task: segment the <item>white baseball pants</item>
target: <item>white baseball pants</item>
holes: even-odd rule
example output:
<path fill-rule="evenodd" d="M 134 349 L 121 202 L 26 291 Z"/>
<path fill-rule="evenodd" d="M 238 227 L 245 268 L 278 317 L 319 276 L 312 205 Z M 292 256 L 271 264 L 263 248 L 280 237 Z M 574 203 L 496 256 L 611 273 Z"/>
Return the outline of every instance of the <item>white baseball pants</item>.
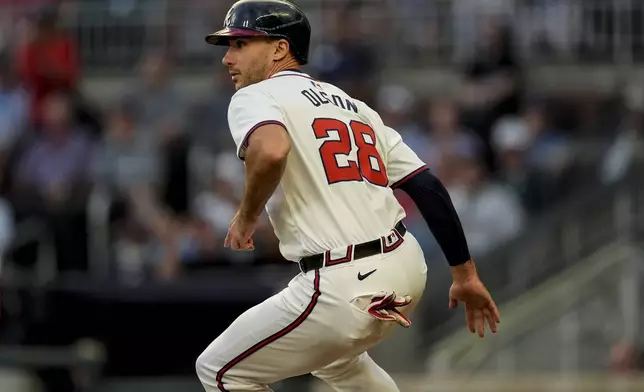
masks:
<path fill-rule="evenodd" d="M 365 353 L 399 326 L 393 322 L 379 320 L 364 311 L 374 295 L 383 292 L 395 292 L 398 296 L 410 295 L 413 302 L 400 310 L 406 315 L 411 312 L 421 297 L 425 288 L 427 268 L 422 250 L 412 234 L 408 232 L 400 246 L 389 252 L 297 275 L 284 290 L 242 314 L 218 337 L 206 349 L 198 358 L 196 364 L 197 375 L 207 392 L 272 391 L 267 385 L 289 378 L 310 373 L 327 383 L 337 391 L 356 392 L 393 392 L 399 391 L 392 378 Z M 372 274 L 360 281 L 357 276 L 375 270 Z"/>

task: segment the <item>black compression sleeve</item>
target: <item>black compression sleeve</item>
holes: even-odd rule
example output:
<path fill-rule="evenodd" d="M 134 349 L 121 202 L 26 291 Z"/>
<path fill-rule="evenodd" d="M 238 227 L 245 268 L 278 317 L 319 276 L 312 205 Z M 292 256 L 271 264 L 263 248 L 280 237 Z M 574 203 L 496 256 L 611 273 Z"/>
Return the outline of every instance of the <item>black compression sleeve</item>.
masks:
<path fill-rule="evenodd" d="M 466 239 L 461 224 L 450 197 L 442 182 L 427 169 L 415 173 L 394 185 L 394 187 L 402 190 L 409 195 L 418 208 L 442 250 L 448 262 L 452 266 L 463 264 L 470 259 L 470 255 Z"/>

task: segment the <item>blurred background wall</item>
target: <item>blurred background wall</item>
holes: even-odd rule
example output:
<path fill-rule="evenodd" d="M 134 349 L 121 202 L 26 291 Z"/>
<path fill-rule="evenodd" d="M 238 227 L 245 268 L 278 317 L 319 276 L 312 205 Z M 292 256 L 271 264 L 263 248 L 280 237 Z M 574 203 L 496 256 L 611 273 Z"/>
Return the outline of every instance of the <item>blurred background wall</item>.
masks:
<path fill-rule="evenodd" d="M 372 356 L 397 378 L 403 391 L 644 391 L 637 374 L 644 368 L 642 301 L 644 190 L 641 135 L 644 124 L 644 2 L 634 0 L 298 0 L 309 15 L 314 31 L 310 64 L 304 69 L 314 77 L 334 83 L 372 106 L 434 170 L 450 190 L 482 277 L 502 309 L 501 333 L 482 341 L 465 331 L 462 311 L 448 311 L 449 269 L 424 222 L 408 199 L 400 195 L 410 229 L 421 242 L 430 268 L 426 295 L 414 316 L 414 326 L 373 350 Z M 201 391 L 193 370 L 196 357 L 241 312 L 281 289 L 298 270 L 280 257 L 272 230 L 265 220 L 256 237 L 257 252 L 234 254 L 221 246 L 243 189 L 243 166 L 236 158 L 225 115 L 233 87 L 221 62 L 223 50 L 204 44 L 204 35 L 220 27 L 231 0 L 0 0 L 0 391 L 58 392 Z M 273 386 L 278 391 L 326 390 L 306 376 Z"/>

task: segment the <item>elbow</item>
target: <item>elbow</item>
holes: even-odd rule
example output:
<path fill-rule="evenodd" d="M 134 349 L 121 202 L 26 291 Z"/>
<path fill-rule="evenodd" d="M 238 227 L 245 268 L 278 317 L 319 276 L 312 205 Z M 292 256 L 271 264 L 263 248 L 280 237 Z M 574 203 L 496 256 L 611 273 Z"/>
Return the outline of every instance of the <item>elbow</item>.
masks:
<path fill-rule="evenodd" d="M 407 176 L 396 183 L 391 187 L 402 190 L 409 194 L 411 190 L 412 191 L 421 187 L 427 187 L 425 186 L 435 187 L 440 181 L 427 167 L 423 167 L 411 173 Z"/>

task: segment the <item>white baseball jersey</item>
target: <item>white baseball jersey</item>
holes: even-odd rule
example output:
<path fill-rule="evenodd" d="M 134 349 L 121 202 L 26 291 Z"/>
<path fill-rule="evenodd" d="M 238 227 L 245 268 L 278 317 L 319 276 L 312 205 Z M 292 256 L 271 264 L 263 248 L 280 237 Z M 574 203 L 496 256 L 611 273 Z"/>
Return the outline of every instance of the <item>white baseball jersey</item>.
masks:
<path fill-rule="evenodd" d="M 238 149 L 238 158 L 243 159 L 250 134 L 263 125 L 274 123 L 283 125 L 290 137 L 291 149 L 281 183 L 267 205 L 267 212 L 280 243 L 280 251 L 287 260 L 298 261 L 301 257 L 376 239 L 388 234 L 397 222 L 406 215 L 393 193 L 392 187 L 425 167 L 424 162 L 404 143 L 400 134 L 385 125 L 378 114 L 363 102 L 349 96 L 336 86 L 315 80 L 303 73 L 289 70 L 280 72 L 266 80 L 241 89 L 232 97 L 228 114 L 229 127 Z"/>

